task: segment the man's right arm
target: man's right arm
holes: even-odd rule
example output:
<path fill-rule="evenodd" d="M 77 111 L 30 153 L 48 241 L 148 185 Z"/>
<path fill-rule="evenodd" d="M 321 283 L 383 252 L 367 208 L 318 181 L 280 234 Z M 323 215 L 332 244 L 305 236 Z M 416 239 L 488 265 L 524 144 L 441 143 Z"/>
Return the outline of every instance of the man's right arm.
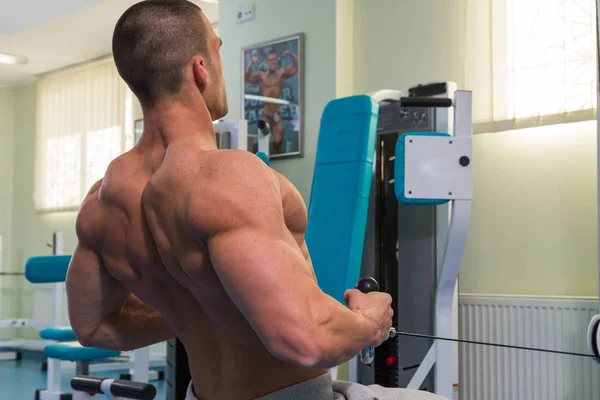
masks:
<path fill-rule="evenodd" d="M 260 82 L 260 72 L 252 72 L 252 67 L 254 63 L 252 59 L 251 59 L 245 71 L 245 80 L 251 83 L 255 83 L 255 84 Z"/>
<path fill-rule="evenodd" d="M 357 311 L 352 311 L 321 291 L 298 245 L 285 225 L 280 190 L 272 172 L 256 157 L 249 153 L 238 153 L 229 160 L 223 160 L 208 182 L 199 185 L 197 193 L 190 192 L 188 217 L 198 238 L 207 243 L 211 261 L 227 293 L 251 325 L 267 349 L 277 358 L 308 368 L 329 368 L 351 359 L 365 346 L 377 345 L 387 338 L 381 337 L 381 323 Z"/>

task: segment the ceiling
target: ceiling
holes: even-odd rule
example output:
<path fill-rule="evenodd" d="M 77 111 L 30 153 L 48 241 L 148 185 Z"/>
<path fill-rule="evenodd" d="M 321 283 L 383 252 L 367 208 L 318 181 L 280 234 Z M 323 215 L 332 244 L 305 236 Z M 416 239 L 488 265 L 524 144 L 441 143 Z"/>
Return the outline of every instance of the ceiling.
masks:
<path fill-rule="evenodd" d="M 20 0 L 3 2 L 0 18 L 0 52 L 28 57 L 29 61 L 26 65 L 18 66 L 0 64 L 0 86 L 13 86 L 33 81 L 37 75 L 110 54 L 112 33 L 117 20 L 128 7 L 140 1 L 138 0 Z M 201 7 L 211 22 L 218 21 L 218 5 L 212 1 L 191 0 Z"/>

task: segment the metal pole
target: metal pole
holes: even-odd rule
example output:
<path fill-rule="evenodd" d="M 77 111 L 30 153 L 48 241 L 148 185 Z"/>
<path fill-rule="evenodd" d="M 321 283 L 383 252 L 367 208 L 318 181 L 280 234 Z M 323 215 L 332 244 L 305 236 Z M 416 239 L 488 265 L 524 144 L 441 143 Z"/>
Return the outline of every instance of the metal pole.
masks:
<path fill-rule="evenodd" d="M 64 289 L 65 285 L 64 282 L 53 283 L 54 314 L 54 326 L 58 327 L 63 326 L 64 322 L 64 310 L 65 306 L 64 297 Z M 53 255 L 64 255 L 64 232 L 53 232 Z"/>

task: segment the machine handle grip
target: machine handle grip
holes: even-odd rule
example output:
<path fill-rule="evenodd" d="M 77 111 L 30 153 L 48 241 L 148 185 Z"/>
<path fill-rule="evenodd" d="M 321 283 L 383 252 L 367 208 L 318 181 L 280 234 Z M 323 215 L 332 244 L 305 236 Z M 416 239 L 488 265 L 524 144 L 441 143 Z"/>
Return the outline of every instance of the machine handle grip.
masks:
<path fill-rule="evenodd" d="M 402 107 L 432 107 L 447 108 L 452 107 L 452 99 L 448 98 L 419 97 L 403 97 L 399 100 Z"/>
<path fill-rule="evenodd" d="M 97 394 L 110 394 L 120 398 L 133 399 L 150 400 L 154 399 L 157 393 L 156 389 L 153 385 L 146 383 L 126 381 L 124 380 L 115 380 L 84 375 L 79 375 L 71 378 L 71 388 L 76 391 Z M 102 387 L 105 382 L 108 382 L 107 388 Z"/>
<path fill-rule="evenodd" d="M 377 292 L 380 290 L 378 282 L 373 278 L 371 277 L 362 277 L 357 284 L 356 288 L 363 293 L 367 294 L 365 293 Z"/>
<path fill-rule="evenodd" d="M 363 293 L 369 293 L 379 291 L 379 284 L 374 278 L 370 277 L 361 278 L 357 284 L 356 288 Z M 368 346 L 360 351 L 359 355 L 360 361 L 364 364 L 370 364 L 374 361 L 375 349 L 373 346 Z"/>

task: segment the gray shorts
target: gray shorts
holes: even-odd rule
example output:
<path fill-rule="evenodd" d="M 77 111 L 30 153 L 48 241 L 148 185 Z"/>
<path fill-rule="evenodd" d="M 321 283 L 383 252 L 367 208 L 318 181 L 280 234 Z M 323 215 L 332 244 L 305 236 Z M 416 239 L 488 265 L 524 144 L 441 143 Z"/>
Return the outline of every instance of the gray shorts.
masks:
<path fill-rule="evenodd" d="M 331 375 L 328 373 L 321 376 L 289 387 L 262 397 L 255 400 L 447 400 L 443 397 L 422 391 L 394 388 L 385 388 L 378 385 L 371 385 L 367 386 L 356 383 L 341 381 L 332 381 Z M 194 394 L 192 383 L 189 384 L 187 393 L 186 400 L 198 400 Z"/>

